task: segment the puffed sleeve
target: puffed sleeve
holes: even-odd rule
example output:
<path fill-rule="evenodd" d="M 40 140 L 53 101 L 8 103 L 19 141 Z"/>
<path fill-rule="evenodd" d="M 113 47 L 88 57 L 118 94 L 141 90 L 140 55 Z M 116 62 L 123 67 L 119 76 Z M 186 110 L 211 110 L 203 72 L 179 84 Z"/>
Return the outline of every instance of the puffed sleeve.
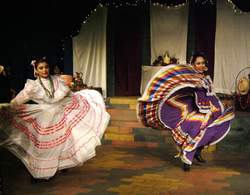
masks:
<path fill-rule="evenodd" d="M 71 90 L 70 89 L 66 84 L 65 81 L 60 77 L 57 77 L 58 81 L 59 81 L 60 89 L 66 93 L 67 93 Z"/>
<path fill-rule="evenodd" d="M 54 103 L 59 101 L 63 99 L 64 97 L 69 96 L 71 95 L 71 91 L 69 87 L 65 84 L 64 80 L 57 76 L 53 76 L 53 81 L 55 78 L 57 85 L 56 90 L 54 96 L 54 98 L 49 100 L 50 103 Z"/>
<path fill-rule="evenodd" d="M 33 96 L 36 90 L 36 85 L 34 80 L 32 80 L 28 79 L 25 84 L 24 88 L 20 91 L 14 99 L 12 99 L 11 104 L 13 104 L 17 105 L 22 104 L 32 99 Z"/>

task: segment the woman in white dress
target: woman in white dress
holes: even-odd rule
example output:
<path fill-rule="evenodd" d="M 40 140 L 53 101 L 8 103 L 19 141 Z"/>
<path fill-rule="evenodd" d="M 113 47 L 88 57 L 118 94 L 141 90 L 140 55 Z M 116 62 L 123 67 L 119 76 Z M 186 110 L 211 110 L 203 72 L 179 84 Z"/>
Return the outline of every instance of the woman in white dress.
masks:
<path fill-rule="evenodd" d="M 37 80 L 27 80 L 24 89 L 12 100 L 8 109 L 0 110 L 0 126 L 1 130 L 0 143 L 17 156 L 24 164 L 34 178 L 45 179 L 49 179 L 59 170 L 66 169 L 77 166 L 82 165 L 82 163 L 95 156 L 95 147 L 101 144 L 101 140 L 110 118 L 109 114 L 106 111 L 104 102 L 100 93 L 94 90 L 90 90 L 86 89 L 73 93 L 70 90 L 58 76 L 51 76 L 49 73 L 49 66 L 46 59 L 37 59 L 34 64 L 34 72 L 37 77 Z M 23 104 L 31 100 L 38 104 Z"/>

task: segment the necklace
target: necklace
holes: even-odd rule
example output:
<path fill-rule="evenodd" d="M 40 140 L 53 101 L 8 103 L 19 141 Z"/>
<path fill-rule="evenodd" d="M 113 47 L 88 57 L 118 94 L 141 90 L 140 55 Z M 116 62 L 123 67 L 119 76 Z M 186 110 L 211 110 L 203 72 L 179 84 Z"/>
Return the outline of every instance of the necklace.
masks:
<path fill-rule="evenodd" d="M 46 95 L 50 98 L 54 98 L 54 93 L 55 91 L 53 82 L 51 77 L 49 76 L 50 85 L 51 93 L 50 90 L 46 88 L 42 81 L 40 77 L 39 76 L 39 81 L 41 85 L 45 91 Z"/>

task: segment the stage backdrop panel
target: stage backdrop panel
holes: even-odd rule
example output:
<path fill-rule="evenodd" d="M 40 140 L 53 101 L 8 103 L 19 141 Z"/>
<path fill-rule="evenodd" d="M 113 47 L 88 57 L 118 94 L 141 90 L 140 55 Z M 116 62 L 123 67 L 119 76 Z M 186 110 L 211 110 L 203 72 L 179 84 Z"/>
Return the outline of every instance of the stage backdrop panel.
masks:
<path fill-rule="evenodd" d="M 217 1 L 217 13 L 215 47 L 215 55 L 214 78 L 214 86 L 216 92 L 221 93 L 230 94 L 235 91 L 235 81 L 236 77 L 240 70 L 250 65 L 250 27 L 250 14 L 244 13 L 243 14 L 235 13 L 233 9 L 231 4 L 226 0 Z"/>
<path fill-rule="evenodd" d="M 96 11 L 97 12 L 93 12 L 86 23 L 82 25 L 81 29 L 78 35 L 73 38 L 73 72 L 83 72 L 83 82 L 89 86 L 98 87 L 102 87 L 104 97 L 106 97 L 106 34 L 107 12 L 107 7 L 98 7 Z"/>
<path fill-rule="evenodd" d="M 151 41 L 151 64 L 159 55 L 163 55 L 167 50 L 171 56 L 173 55 L 178 58 L 180 63 L 186 63 L 187 36 L 188 24 L 188 4 L 177 8 L 171 8 L 164 6 L 156 5 L 152 5 L 150 9 L 150 19 Z"/>

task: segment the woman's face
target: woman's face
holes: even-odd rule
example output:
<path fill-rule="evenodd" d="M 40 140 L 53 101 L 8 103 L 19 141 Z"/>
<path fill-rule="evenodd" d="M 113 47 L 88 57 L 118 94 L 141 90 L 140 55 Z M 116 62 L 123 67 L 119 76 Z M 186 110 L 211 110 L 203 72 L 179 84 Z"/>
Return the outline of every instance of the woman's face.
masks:
<path fill-rule="evenodd" d="M 200 73 L 203 73 L 209 69 L 206 67 L 206 62 L 204 58 L 200 56 L 198 57 L 197 57 L 193 65 L 195 70 Z"/>
<path fill-rule="evenodd" d="M 46 78 L 49 76 L 49 66 L 46 62 L 42 62 L 41 64 L 40 62 L 37 66 L 36 71 L 39 77 Z"/>

